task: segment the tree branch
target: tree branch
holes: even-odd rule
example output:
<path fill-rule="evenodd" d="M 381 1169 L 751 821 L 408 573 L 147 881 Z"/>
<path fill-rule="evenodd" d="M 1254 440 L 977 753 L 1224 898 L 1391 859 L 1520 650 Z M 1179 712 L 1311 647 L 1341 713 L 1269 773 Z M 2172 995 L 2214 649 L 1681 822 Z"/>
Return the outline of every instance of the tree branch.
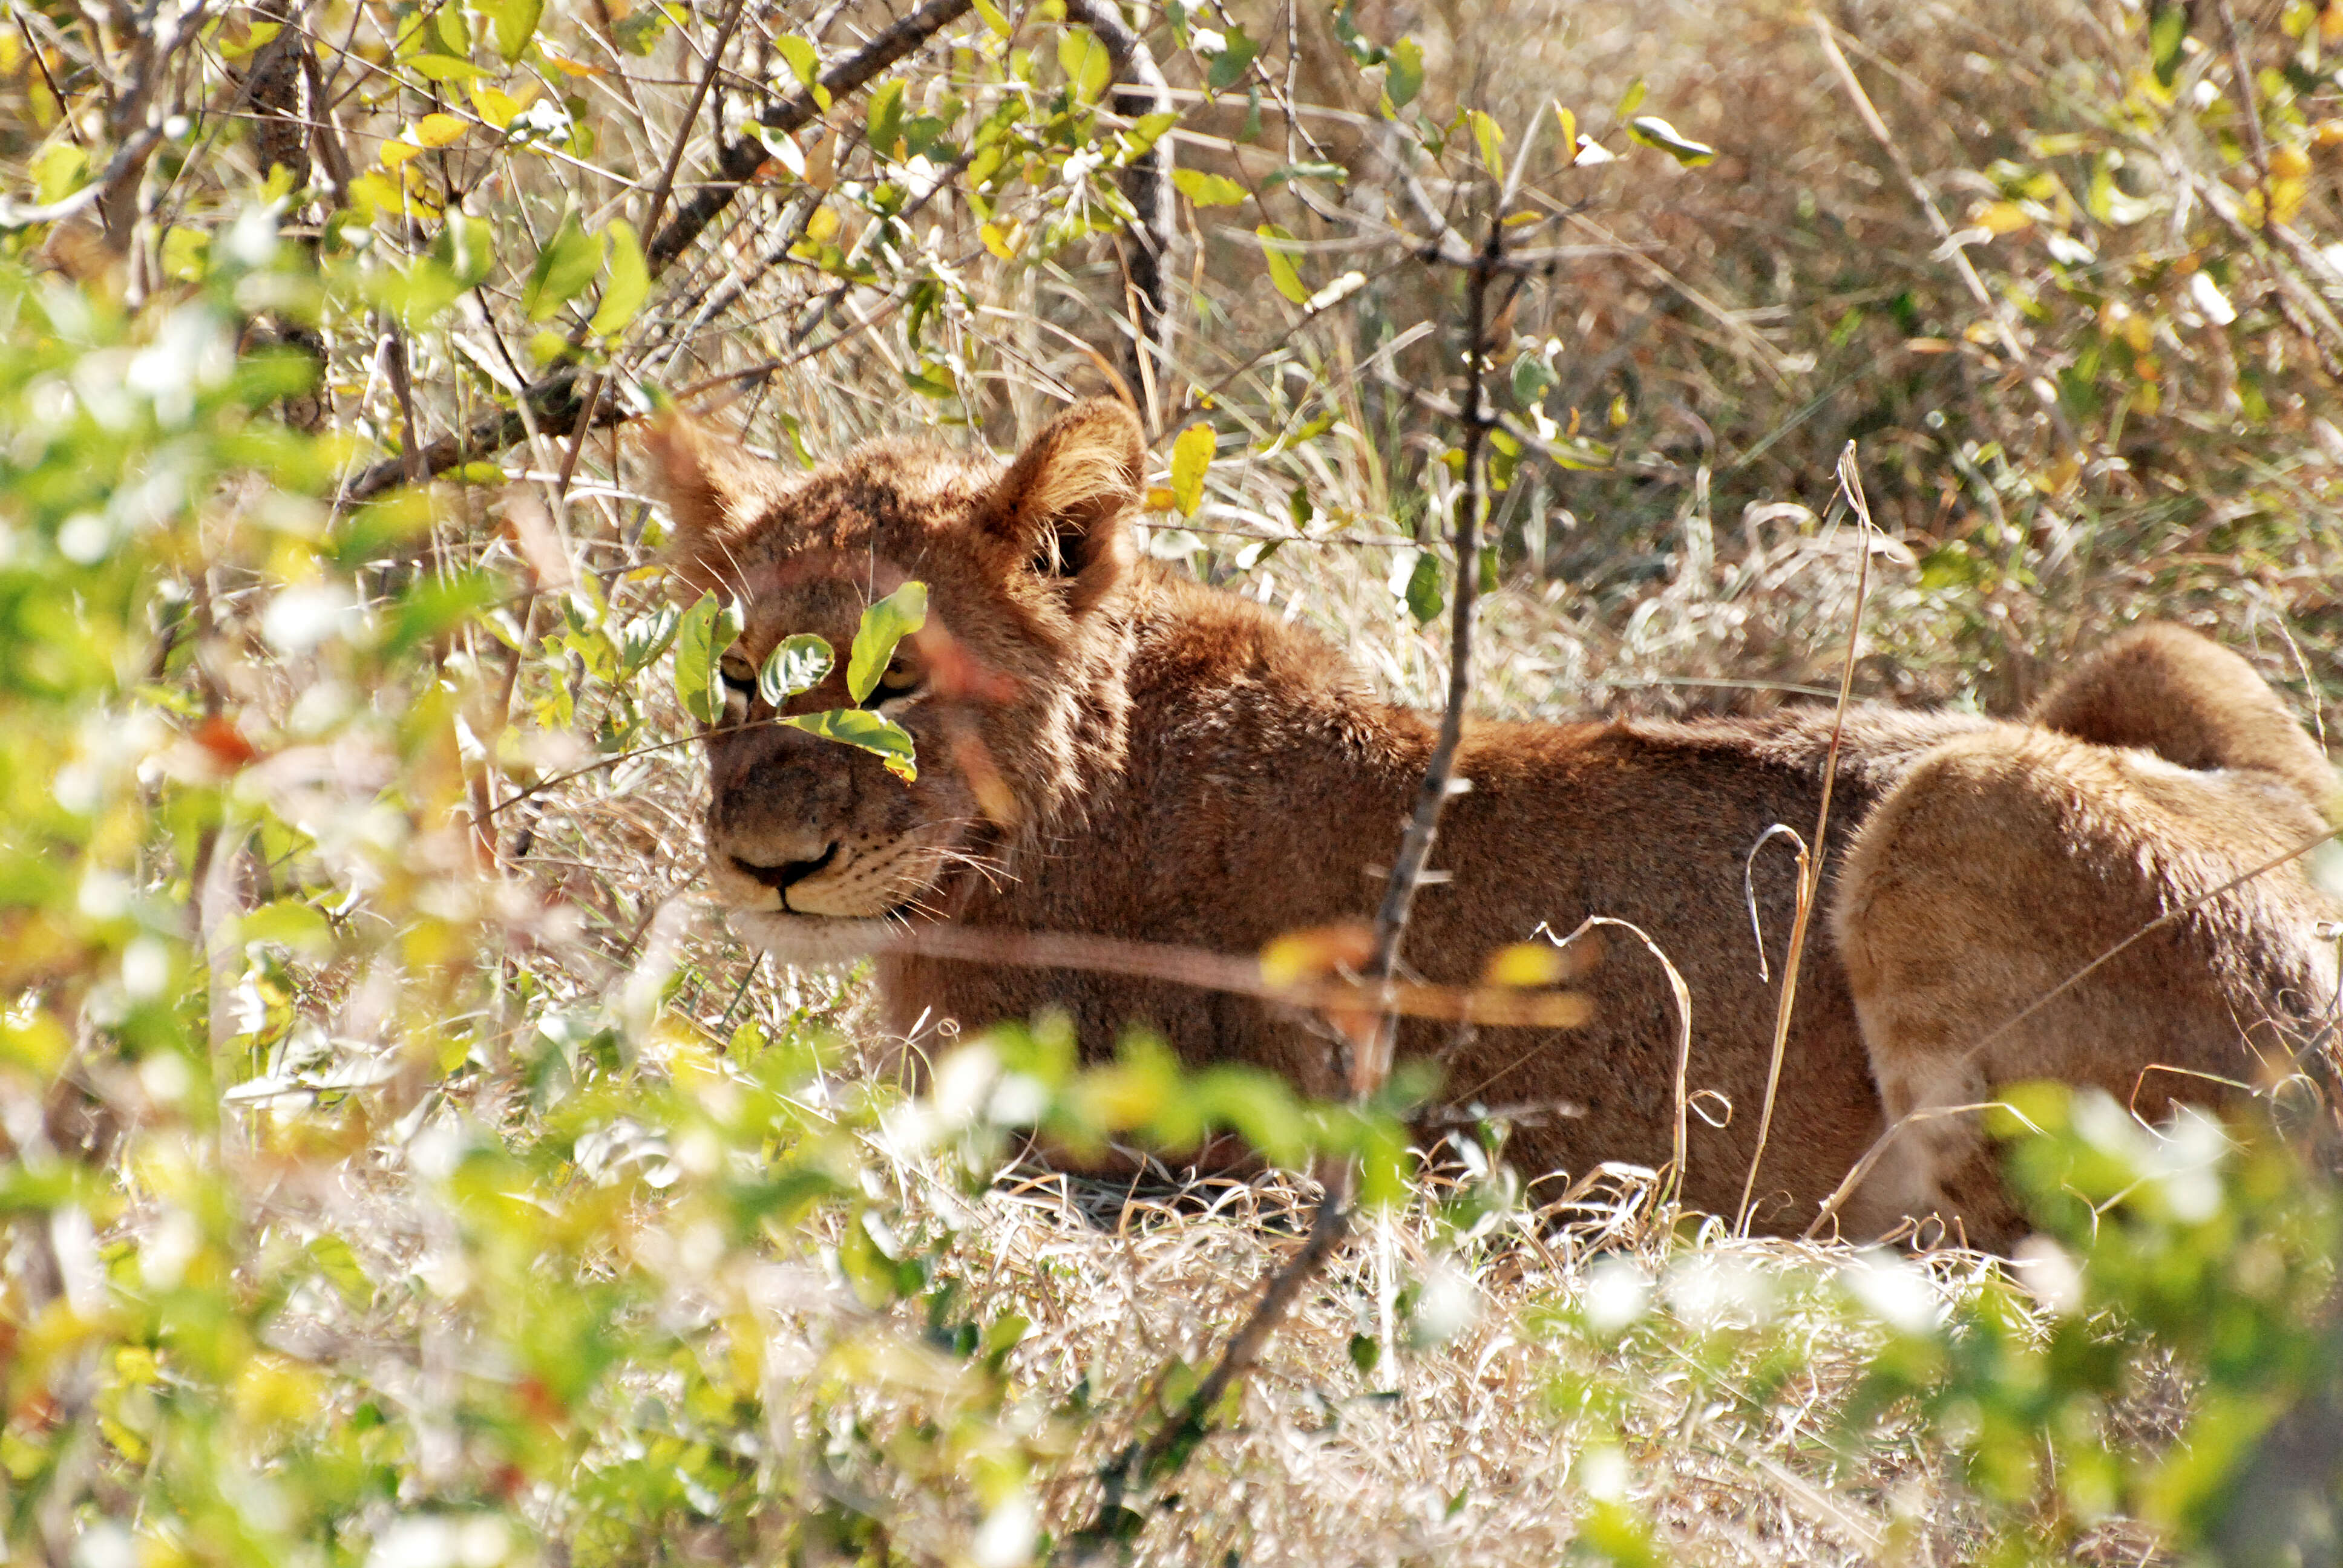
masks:
<path fill-rule="evenodd" d="M 651 240 L 645 259 L 656 276 L 690 246 L 770 156 L 762 136 L 751 134 L 723 148 L 714 175 Z M 830 101 L 857 91 L 970 10 L 971 0 L 928 0 L 927 4 L 875 35 L 861 50 L 825 70 L 818 81 Z M 817 119 L 822 111 L 814 94 L 808 92 L 789 99 L 759 117 L 764 131 L 789 135 Z"/>
<path fill-rule="evenodd" d="M 1120 187 L 1136 215 L 1119 246 L 1131 292 L 1137 328 L 1125 348 L 1124 379 L 1134 387 L 1155 389 L 1157 362 L 1168 366 L 1175 319 L 1171 302 L 1172 262 L 1177 242 L 1176 210 L 1172 176 L 1174 155 L 1169 136 L 1159 136 L 1147 151 L 1126 166 Z M 1068 17 L 1090 28 L 1106 48 L 1116 86 L 1113 101 L 1117 112 L 1135 121 L 1149 115 L 1175 113 L 1167 82 L 1143 39 L 1124 23 L 1112 0 L 1067 0 Z"/>
<path fill-rule="evenodd" d="M 501 450 L 524 438 L 532 421 L 541 436 L 568 436 L 580 427 L 607 427 L 628 417 L 621 406 L 598 397 L 589 416 L 583 394 L 586 370 L 570 365 L 523 388 L 517 407 L 484 414 L 462 430 L 432 441 L 422 448 L 419 467 L 425 478 Z M 693 245 L 769 156 L 762 137 L 749 135 L 722 148 L 713 176 L 657 231 L 646 250 L 646 263 L 656 276 Z M 859 51 L 823 72 L 819 84 L 832 102 L 860 88 L 969 10 L 970 0 L 931 0 L 877 35 Z M 401 455 L 374 463 L 355 477 L 345 492 L 346 500 L 363 503 L 410 480 L 409 457 Z M 813 94 L 805 93 L 785 101 L 759 118 L 765 130 L 787 135 L 814 121 L 822 112 Z"/>

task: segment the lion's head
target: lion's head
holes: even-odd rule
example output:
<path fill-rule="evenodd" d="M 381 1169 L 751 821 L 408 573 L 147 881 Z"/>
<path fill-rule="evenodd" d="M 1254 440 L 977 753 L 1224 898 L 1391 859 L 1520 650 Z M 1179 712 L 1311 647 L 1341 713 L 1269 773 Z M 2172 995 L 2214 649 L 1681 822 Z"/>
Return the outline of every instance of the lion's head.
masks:
<path fill-rule="evenodd" d="M 1143 452 L 1137 422 L 1118 403 L 1082 403 L 1059 417 L 1011 465 L 902 442 L 876 442 L 813 472 L 791 474 L 677 421 L 653 438 L 677 527 L 669 563 L 685 598 L 710 590 L 739 600 L 746 629 L 724 657 L 725 715 L 707 734 L 712 793 L 706 823 L 709 881 L 747 933 L 785 958 L 823 960 L 867 949 L 885 920 L 950 916 L 979 878 L 1002 875 L 1019 836 L 1043 832 L 1078 808 L 1084 777 L 1120 755 L 1127 730 L 1129 628 L 1119 608 L 1135 561 L 1125 520 L 1140 500 Z M 903 644 L 866 704 L 899 723 L 916 742 L 918 778 L 901 782 L 874 755 L 779 724 L 758 691 L 757 670 L 781 638 L 812 632 L 837 649 L 836 667 L 820 685 L 783 704 L 782 715 L 850 707 L 844 658 L 865 607 L 913 579 L 928 585 L 929 622 Z"/>

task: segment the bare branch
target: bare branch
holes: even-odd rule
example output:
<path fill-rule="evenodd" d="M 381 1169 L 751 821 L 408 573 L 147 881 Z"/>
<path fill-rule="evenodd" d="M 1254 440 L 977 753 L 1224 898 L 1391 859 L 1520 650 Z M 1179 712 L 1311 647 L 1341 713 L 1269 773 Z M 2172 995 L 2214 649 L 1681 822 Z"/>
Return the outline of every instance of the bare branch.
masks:
<path fill-rule="evenodd" d="M 652 239 L 646 250 L 646 262 L 656 276 L 689 248 L 770 156 L 762 136 L 751 134 L 724 147 L 714 175 Z M 830 101 L 857 91 L 970 10 L 971 0 L 931 0 L 874 35 L 860 51 L 825 70 L 818 81 Z M 794 95 L 759 117 L 759 125 L 766 132 L 788 135 L 816 120 L 822 111 L 814 93 Z"/>
<path fill-rule="evenodd" d="M 629 415 L 587 385 L 582 368 L 569 365 L 524 388 L 514 407 L 484 414 L 465 429 L 424 446 L 418 467 L 426 478 L 502 450 L 528 436 L 532 422 L 539 435 L 552 437 L 622 423 Z M 655 234 L 646 250 L 646 263 L 656 276 L 693 245 L 769 156 L 762 137 L 751 135 L 723 148 L 714 176 Z M 969 10 L 970 0 L 930 0 L 877 35 L 857 53 L 829 67 L 819 80 L 831 102 L 863 86 Z M 409 461 L 402 455 L 377 462 L 357 476 L 345 492 L 347 501 L 364 502 L 411 480 Z M 818 118 L 821 111 L 812 93 L 789 98 L 759 119 L 767 132 L 791 133 Z M 660 203 L 655 200 L 649 216 L 655 222 Z"/>
<path fill-rule="evenodd" d="M 1124 170 L 1121 189 L 1136 215 L 1121 247 L 1137 316 L 1137 330 L 1126 347 L 1125 378 L 1132 387 L 1155 390 L 1156 360 L 1169 366 L 1174 318 L 1170 295 L 1171 264 L 1177 242 L 1176 208 L 1172 180 L 1173 156 L 1168 131 Z M 1125 25 L 1111 0 L 1068 0 L 1069 17 L 1089 27 L 1106 47 L 1116 88 L 1113 101 L 1117 111 L 1132 119 L 1174 112 L 1168 84 L 1142 37 Z"/>

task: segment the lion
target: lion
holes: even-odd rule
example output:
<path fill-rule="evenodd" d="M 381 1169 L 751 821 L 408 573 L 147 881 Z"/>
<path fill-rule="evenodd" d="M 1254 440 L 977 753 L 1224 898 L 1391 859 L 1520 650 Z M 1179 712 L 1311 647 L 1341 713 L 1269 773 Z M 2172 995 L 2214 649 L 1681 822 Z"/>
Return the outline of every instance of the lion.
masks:
<path fill-rule="evenodd" d="M 1309 1092 L 1338 1092 L 1322 1026 L 1279 1003 L 1141 977 L 945 960 L 885 945 L 903 927 L 1089 934 L 1249 956 L 1282 933 L 1368 917 L 1435 739 L 1433 719 L 1379 699 L 1334 647 L 1252 602 L 1138 557 L 1128 524 L 1143 497 L 1141 432 L 1121 405 L 1094 400 L 1064 411 L 1011 461 L 886 441 L 811 471 L 788 474 L 679 419 L 653 437 L 676 529 L 669 558 L 681 593 L 737 593 L 746 628 L 722 661 L 729 707 L 708 735 L 707 879 L 739 930 L 785 961 L 826 962 L 874 950 L 882 1014 L 897 1032 L 1065 1012 L 1091 1055 L 1142 1022 L 1190 1060 L 1273 1068 Z M 2149 624 L 2100 648 L 2022 721 L 1855 706 L 1843 715 L 1820 920 L 1805 947 L 1753 1221 L 1760 1230 L 1799 1230 L 1887 1129 L 1909 1118 L 1836 1218 L 1867 1236 L 1934 1215 L 1976 1241 L 2023 1233 L 1976 1116 L 1925 1113 L 1988 1101 L 2004 1083 L 2045 1077 L 2103 1089 L 2146 1117 L 2278 1081 L 2333 1050 L 2337 911 L 2300 869 L 2335 784 L 2324 757 L 2246 661 L 2185 629 Z M 1835 716 L 1824 709 L 1688 721 L 1468 722 L 1429 878 L 1405 934 L 1403 965 L 1423 981 L 1470 986 L 1493 950 L 1601 915 L 1632 922 L 1672 960 L 1691 996 L 1689 1205 L 1731 1216 L 1755 1150 L 1798 873 L 1784 845 L 1752 853 L 1777 823 L 1812 831 Z M 1676 1127 L 1677 1004 L 1663 967 L 1622 940 L 1585 981 L 1594 1017 L 1574 1030 L 1404 1022 L 1399 1053 L 1437 1061 L 1446 1105 L 1508 1108 L 1511 1161 L 1528 1175 L 1668 1161 Z M 812 631 L 844 649 L 866 605 L 912 579 L 927 585 L 930 630 L 903 643 L 868 702 L 914 737 L 920 769 L 907 785 L 870 755 L 771 721 L 755 672 L 779 638 Z M 839 672 L 784 709 L 788 713 L 850 705 Z"/>

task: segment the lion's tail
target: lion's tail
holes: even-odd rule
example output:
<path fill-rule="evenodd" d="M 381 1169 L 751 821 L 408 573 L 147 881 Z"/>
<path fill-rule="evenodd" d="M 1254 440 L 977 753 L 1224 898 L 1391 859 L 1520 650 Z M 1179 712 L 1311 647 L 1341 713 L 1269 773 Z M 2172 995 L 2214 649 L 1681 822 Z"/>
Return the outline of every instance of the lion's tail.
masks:
<path fill-rule="evenodd" d="M 2337 777 L 2318 747 L 2246 660 L 2192 632 L 2171 625 L 2149 624 L 2131 630 L 2095 651 L 2038 704 L 2029 718 L 2041 726 L 2103 745 L 2149 749 L 2172 763 L 2193 769 L 2253 769 L 2278 775 L 2298 787 L 2316 808 L 2329 809 L 2337 794 Z"/>

